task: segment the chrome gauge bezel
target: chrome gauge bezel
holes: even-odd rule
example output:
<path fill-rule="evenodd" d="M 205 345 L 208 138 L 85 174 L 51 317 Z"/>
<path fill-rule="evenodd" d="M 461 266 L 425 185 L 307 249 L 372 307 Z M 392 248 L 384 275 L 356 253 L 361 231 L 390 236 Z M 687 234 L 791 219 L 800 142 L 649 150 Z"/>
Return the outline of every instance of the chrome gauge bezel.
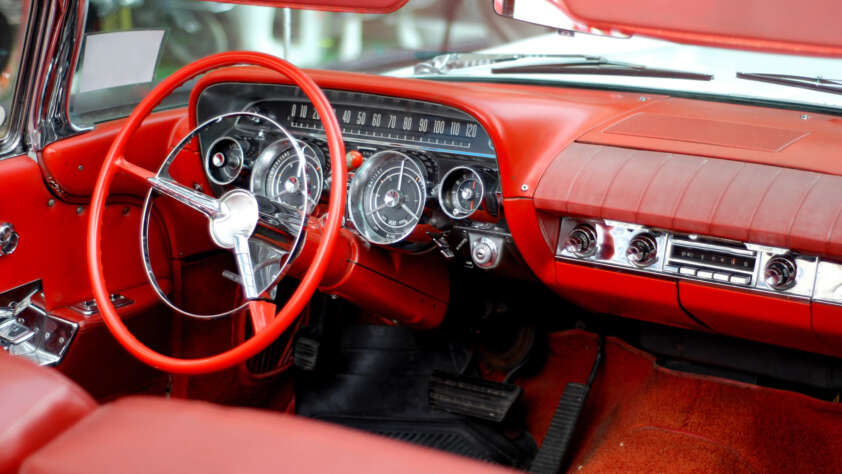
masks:
<path fill-rule="evenodd" d="M 242 171 L 245 158 L 245 154 L 242 145 L 238 140 L 226 135 L 215 139 L 208 147 L 203 160 L 203 166 L 206 175 L 211 182 L 220 186 L 225 186 L 230 184 L 235 181 Z M 234 143 L 239 151 L 239 162 L 236 171 L 230 179 L 226 180 L 220 180 L 215 178 L 210 166 L 213 152 L 217 145 L 223 141 L 229 141 Z"/>
<path fill-rule="evenodd" d="M 304 192 L 305 196 L 309 194 L 309 187 L 314 189 L 312 201 L 308 203 L 307 214 L 312 213 L 318 203 L 324 187 L 324 156 L 319 148 L 300 140 L 296 140 L 297 150 L 289 139 L 285 138 L 271 143 L 262 150 L 255 161 L 252 171 L 249 185 L 252 192 L 265 197 L 279 204 L 284 204 L 272 190 L 267 188 L 266 184 L 269 180 L 271 171 L 279 160 L 290 161 L 288 160 L 298 161 L 297 153 L 298 149 L 305 156 L 305 166 L 310 167 L 315 171 L 316 178 L 315 182 L 310 182 L 305 173 L 304 184 L 306 188 Z M 281 158 L 282 154 L 289 150 L 293 153 L 287 158 Z"/>
<path fill-rule="evenodd" d="M 402 241 L 414 231 L 423 214 L 427 198 L 426 169 L 414 158 L 398 150 L 384 150 L 370 156 L 355 173 L 349 186 L 347 202 L 348 216 L 354 227 L 363 238 L 372 244 L 389 245 Z M 378 205 L 374 201 L 377 195 L 377 181 L 384 177 L 390 178 L 394 167 L 402 165 L 406 178 L 414 184 L 419 200 L 417 209 L 411 209 L 409 222 L 400 226 L 399 231 L 390 232 L 383 227 L 392 227 L 383 218 L 380 212 L 376 210 Z"/>
<path fill-rule="evenodd" d="M 468 166 L 456 166 L 445 173 L 438 186 L 437 198 L 442 211 L 449 217 L 456 220 L 466 219 L 473 215 L 480 207 L 485 197 L 485 182 L 478 171 Z M 448 185 L 448 181 L 456 173 L 471 174 L 476 179 L 480 186 L 479 197 L 475 208 L 464 214 L 454 212 L 455 205 L 451 206 L 452 197 L 448 195 L 455 191 Z"/>

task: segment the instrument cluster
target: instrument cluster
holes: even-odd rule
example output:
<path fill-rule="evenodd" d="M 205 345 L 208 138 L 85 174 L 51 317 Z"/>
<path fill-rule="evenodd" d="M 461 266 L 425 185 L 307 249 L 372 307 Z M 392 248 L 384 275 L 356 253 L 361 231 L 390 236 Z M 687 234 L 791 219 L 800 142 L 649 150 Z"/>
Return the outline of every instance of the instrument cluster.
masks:
<path fill-rule="evenodd" d="M 473 218 L 495 223 L 500 218 L 499 187 L 496 159 L 487 133 L 473 118 L 463 112 L 435 104 L 357 93 L 327 90 L 326 94 L 334 107 L 342 128 L 349 164 L 347 211 L 348 223 L 367 241 L 381 246 L 430 242 L 429 234 L 458 225 L 470 225 Z M 319 204 L 325 203 L 331 186 L 329 153 L 318 115 L 304 102 L 298 88 L 258 84 L 236 87 L 227 84 L 210 86 L 200 97 L 197 108 L 199 122 L 231 111 L 242 112 L 236 119 L 200 136 L 203 166 L 215 192 L 220 193 L 234 187 L 248 188 L 264 206 L 313 213 L 321 212 Z M 219 99 L 210 103 L 208 99 L 221 97 L 232 103 L 222 110 Z M 430 224 L 419 233 L 419 225 Z M 284 133 L 276 124 L 289 131 Z"/>

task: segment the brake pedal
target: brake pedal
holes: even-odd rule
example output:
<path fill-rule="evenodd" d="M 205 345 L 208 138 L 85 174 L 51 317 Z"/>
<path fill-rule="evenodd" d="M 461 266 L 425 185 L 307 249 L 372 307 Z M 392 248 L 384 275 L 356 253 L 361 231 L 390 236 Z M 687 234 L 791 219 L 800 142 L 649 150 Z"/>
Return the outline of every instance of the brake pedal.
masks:
<path fill-rule="evenodd" d="M 428 401 L 431 406 L 449 412 L 490 421 L 500 422 L 505 419 L 522 392 L 521 386 L 450 374 L 436 370 L 431 376 L 428 391 Z"/>

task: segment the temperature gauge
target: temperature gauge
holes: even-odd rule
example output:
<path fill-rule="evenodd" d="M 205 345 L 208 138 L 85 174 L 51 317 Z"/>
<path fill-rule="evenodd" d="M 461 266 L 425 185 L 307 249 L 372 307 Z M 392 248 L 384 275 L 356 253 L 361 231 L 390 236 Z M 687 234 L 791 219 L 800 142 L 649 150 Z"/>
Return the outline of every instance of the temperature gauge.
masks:
<path fill-rule="evenodd" d="M 244 155 L 243 149 L 239 142 L 229 137 L 221 137 L 213 142 L 208 149 L 204 162 L 205 171 L 211 181 L 218 185 L 223 186 L 229 184 L 235 180 L 243 167 Z"/>
<path fill-rule="evenodd" d="M 455 219 L 464 219 L 473 214 L 481 205 L 485 192 L 485 185 L 479 173 L 472 168 L 460 166 L 452 169 L 445 174 L 439 187 L 438 196 L 440 205 L 445 214 Z"/>

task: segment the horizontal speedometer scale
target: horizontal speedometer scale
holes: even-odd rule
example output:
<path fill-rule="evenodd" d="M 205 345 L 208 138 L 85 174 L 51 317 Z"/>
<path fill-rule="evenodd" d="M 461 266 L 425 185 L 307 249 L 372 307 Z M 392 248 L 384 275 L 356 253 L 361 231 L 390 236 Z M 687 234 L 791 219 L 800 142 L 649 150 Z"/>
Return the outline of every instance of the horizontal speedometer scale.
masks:
<path fill-rule="evenodd" d="M 486 131 L 473 117 L 457 109 L 428 102 L 349 91 L 323 90 L 333 107 L 342 132 L 346 137 L 367 140 L 387 141 L 395 144 L 422 147 L 434 147 L 442 150 L 489 158 L 495 158 L 493 146 Z M 264 84 L 230 84 L 225 83 L 212 86 L 205 90 L 197 105 L 199 117 L 212 116 L 221 108 L 228 108 L 232 99 L 243 104 L 240 109 L 265 116 L 292 130 L 317 134 L 323 134 L 323 126 L 315 109 L 300 89 L 291 86 Z M 244 121 L 241 126 L 253 128 L 262 125 Z M 214 102 L 214 97 L 225 97 L 229 104 L 220 101 Z"/>

